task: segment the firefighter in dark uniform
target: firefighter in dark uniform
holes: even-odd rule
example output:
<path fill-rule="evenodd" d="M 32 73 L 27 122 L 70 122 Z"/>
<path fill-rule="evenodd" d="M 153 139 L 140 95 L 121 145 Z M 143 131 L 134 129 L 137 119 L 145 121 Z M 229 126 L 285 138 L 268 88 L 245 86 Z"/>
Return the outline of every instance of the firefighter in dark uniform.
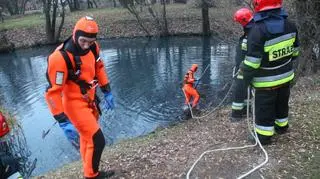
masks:
<path fill-rule="evenodd" d="M 269 144 L 273 135 L 276 133 L 285 133 L 289 127 L 288 122 L 288 104 L 290 93 L 290 83 L 294 78 L 293 62 L 299 54 L 298 45 L 299 47 L 298 37 L 298 33 L 295 25 L 288 20 L 281 10 L 282 4 L 282 0 L 253 0 L 254 10 L 254 24 L 248 35 L 247 44 L 248 51 L 244 61 L 240 66 L 240 69 L 243 73 L 244 81 L 251 84 L 255 92 L 255 99 L 254 103 L 255 107 L 255 130 L 262 145 Z"/>
<path fill-rule="evenodd" d="M 235 88 L 234 90 L 232 106 L 231 121 L 237 121 L 241 120 L 246 112 L 246 106 L 247 102 L 246 100 L 247 96 L 246 89 L 247 87 L 244 82 L 242 73 L 239 73 L 239 67 L 245 56 L 247 52 L 247 36 L 250 28 L 252 27 L 253 23 L 253 15 L 252 11 L 247 8 L 241 8 L 234 13 L 234 21 L 237 22 L 241 24 L 243 28 L 244 34 L 240 37 L 238 47 L 237 45 L 236 51 L 235 66 L 233 70 L 233 78 L 235 78 Z"/>

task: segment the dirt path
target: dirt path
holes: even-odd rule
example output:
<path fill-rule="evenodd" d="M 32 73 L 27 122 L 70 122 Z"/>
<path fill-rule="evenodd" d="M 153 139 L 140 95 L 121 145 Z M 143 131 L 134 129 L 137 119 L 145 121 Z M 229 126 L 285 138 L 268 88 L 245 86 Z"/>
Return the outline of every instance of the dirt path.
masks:
<path fill-rule="evenodd" d="M 111 168 L 117 170 L 116 175 L 112 178 L 135 178 L 139 179 L 144 178 L 152 179 L 163 178 L 185 178 L 188 171 L 194 162 L 204 151 L 224 147 L 228 147 L 241 146 L 250 144 L 247 139 L 248 134 L 246 122 L 242 121 L 235 123 L 230 123 L 228 117 L 230 111 L 229 107 L 221 109 L 216 112 L 207 118 L 200 120 L 199 124 L 196 120 L 189 120 L 168 128 L 161 129 L 149 135 L 131 140 L 121 142 L 113 146 L 106 148 L 103 155 L 103 161 L 102 168 Z M 265 147 L 269 155 L 269 162 L 259 170 L 247 178 L 319 178 L 320 174 L 319 168 L 320 160 L 319 144 L 320 124 L 319 120 L 320 110 L 320 81 L 317 75 L 307 78 L 301 78 L 296 86 L 293 88 L 290 103 L 290 128 L 289 133 L 275 136 L 273 144 Z M 222 152 L 211 153 L 205 156 L 195 167 L 191 174 L 191 178 L 235 178 L 264 160 L 263 154 L 259 148 L 255 147 L 250 149 Z M 36 178 L 82 178 L 81 168 L 81 163 L 77 162 Z"/>

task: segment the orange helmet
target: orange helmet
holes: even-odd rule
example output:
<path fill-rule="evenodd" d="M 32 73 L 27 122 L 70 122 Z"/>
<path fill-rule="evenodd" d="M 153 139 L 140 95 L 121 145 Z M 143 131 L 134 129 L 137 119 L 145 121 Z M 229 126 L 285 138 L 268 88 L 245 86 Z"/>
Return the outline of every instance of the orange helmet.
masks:
<path fill-rule="evenodd" d="M 192 64 L 191 68 L 190 69 L 191 71 L 196 72 L 198 67 L 198 65 L 196 64 Z"/>
<path fill-rule="evenodd" d="M 83 36 L 91 38 L 96 38 L 96 36 L 99 30 L 97 24 L 92 17 L 87 16 L 83 17 L 82 17 L 76 24 L 73 31 L 73 37 L 75 41 L 79 36 Z"/>
<path fill-rule="evenodd" d="M 242 8 L 240 9 L 235 12 L 233 17 L 234 21 L 240 23 L 244 28 L 253 18 L 253 14 L 251 10 L 247 8 Z"/>
<path fill-rule="evenodd" d="M 280 8 L 282 7 L 282 2 L 284 1 L 280 0 L 253 0 L 254 11 L 257 12 L 273 9 Z"/>

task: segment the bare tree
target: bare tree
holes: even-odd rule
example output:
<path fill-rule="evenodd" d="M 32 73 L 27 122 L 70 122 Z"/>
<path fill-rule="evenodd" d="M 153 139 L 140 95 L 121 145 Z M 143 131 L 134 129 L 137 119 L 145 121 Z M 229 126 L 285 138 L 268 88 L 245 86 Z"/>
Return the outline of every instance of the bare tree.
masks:
<path fill-rule="evenodd" d="M 166 15 L 166 1 L 164 0 L 162 0 L 163 9 L 162 14 L 162 18 L 164 22 L 164 26 L 162 32 L 164 33 L 161 35 L 169 35 L 168 25 Z"/>
<path fill-rule="evenodd" d="M 113 2 L 113 6 L 114 8 L 118 6 L 117 5 L 116 0 L 112 0 Z"/>
<path fill-rule="evenodd" d="M 4 22 L 4 18 L 2 14 L 3 13 L 3 9 L 4 9 L 2 5 L 0 5 L 0 17 L 2 24 Z"/>
<path fill-rule="evenodd" d="M 95 8 L 98 8 L 97 3 L 96 4 L 95 0 L 87 0 L 88 9 L 93 8 L 93 3 L 95 6 Z"/>
<path fill-rule="evenodd" d="M 7 9 L 10 14 L 11 15 L 24 14 L 25 12 L 25 7 L 27 2 L 31 0 L 0 0 L 0 5 L 4 8 L 2 9 Z"/>
<path fill-rule="evenodd" d="M 150 32 L 147 29 L 143 23 L 138 10 L 137 9 L 136 4 L 138 3 L 134 0 L 119 0 L 120 4 L 127 9 L 130 13 L 134 15 L 137 20 L 138 23 L 144 32 L 149 36 L 150 36 Z"/>
<path fill-rule="evenodd" d="M 253 1 L 251 0 L 243 0 L 243 3 L 252 10 L 254 9 L 253 5 Z"/>
<path fill-rule="evenodd" d="M 80 9 L 80 4 L 79 0 L 66 0 L 68 4 L 70 11 L 72 12 Z"/>
<path fill-rule="evenodd" d="M 300 41 L 300 45 L 302 54 L 300 58 L 304 59 L 299 60 L 299 64 L 298 73 L 301 74 L 307 74 L 317 72 L 320 68 L 319 45 L 320 47 L 320 13 L 319 9 L 320 9 L 320 0 L 295 0 L 297 18 Z"/>
<path fill-rule="evenodd" d="M 208 4 L 207 0 L 202 0 L 202 5 L 201 9 L 202 13 L 202 27 L 203 35 L 210 35 L 210 27 L 209 12 L 209 2 Z"/>
<path fill-rule="evenodd" d="M 56 31 L 57 12 L 59 5 L 59 1 L 57 0 L 42 0 L 43 4 L 43 10 L 45 15 L 46 21 L 46 25 L 45 27 L 46 31 L 47 39 L 49 43 L 56 43 L 59 41 L 60 35 L 64 22 L 65 15 L 65 11 L 64 6 L 65 8 L 65 2 L 62 0 L 60 0 L 61 8 L 62 6 L 61 19 L 60 24 L 58 30 Z"/>
<path fill-rule="evenodd" d="M 164 0 L 160 0 L 161 6 L 162 4 L 161 16 L 160 16 L 151 0 L 119 0 L 120 3 L 123 7 L 127 8 L 130 13 L 134 15 L 137 20 L 137 21 L 141 28 L 145 31 L 148 36 L 150 36 L 150 33 L 146 27 L 141 17 L 141 13 L 147 11 L 152 18 L 154 23 L 157 28 L 160 35 L 168 35 L 169 31 L 168 29 L 168 25 L 166 15 L 166 1 Z"/>

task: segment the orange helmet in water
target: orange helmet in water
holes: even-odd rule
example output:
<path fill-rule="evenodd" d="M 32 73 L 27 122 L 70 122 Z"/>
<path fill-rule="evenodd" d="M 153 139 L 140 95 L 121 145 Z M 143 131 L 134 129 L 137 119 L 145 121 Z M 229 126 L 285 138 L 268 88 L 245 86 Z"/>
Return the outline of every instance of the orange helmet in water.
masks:
<path fill-rule="evenodd" d="M 251 10 L 247 8 L 242 8 L 238 10 L 234 13 L 234 18 L 233 16 L 234 21 L 240 23 L 244 28 L 253 18 L 253 14 Z"/>
<path fill-rule="evenodd" d="M 283 0 L 253 0 L 254 11 L 257 12 L 273 9 L 281 8 L 282 6 L 282 4 Z"/>
<path fill-rule="evenodd" d="M 190 69 L 191 71 L 196 72 L 198 67 L 198 65 L 196 64 L 192 64 L 191 68 Z"/>

